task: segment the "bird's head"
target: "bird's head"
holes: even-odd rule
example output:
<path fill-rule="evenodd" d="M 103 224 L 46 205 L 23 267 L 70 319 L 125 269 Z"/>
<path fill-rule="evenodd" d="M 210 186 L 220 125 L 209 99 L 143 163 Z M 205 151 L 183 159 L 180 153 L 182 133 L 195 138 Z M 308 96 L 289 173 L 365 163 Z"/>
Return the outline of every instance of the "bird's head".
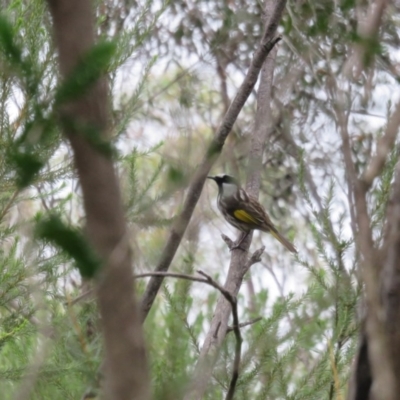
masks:
<path fill-rule="evenodd" d="M 214 180 L 217 184 L 219 189 L 219 193 L 223 196 L 227 196 L 228 197 L 233 195 L 236 194 L 237 190 L 239 189 L 239 185 L 237 181 L 234 177 L 225 174 L 221 174 L 221 175 L 212 176 L 208 176 L 208 178 Z"/>

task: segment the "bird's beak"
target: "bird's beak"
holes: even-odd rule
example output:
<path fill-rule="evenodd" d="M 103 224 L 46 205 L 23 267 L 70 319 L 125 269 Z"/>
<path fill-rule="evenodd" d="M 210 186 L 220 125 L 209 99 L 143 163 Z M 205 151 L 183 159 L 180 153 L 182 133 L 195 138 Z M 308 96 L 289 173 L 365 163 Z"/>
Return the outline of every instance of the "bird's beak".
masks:
<path fill-rule="evenodd" d="M 206 178 L 214 180 L 215 181 L 216 181 L 215 177 L 211 176 L 209 176 Z"/>

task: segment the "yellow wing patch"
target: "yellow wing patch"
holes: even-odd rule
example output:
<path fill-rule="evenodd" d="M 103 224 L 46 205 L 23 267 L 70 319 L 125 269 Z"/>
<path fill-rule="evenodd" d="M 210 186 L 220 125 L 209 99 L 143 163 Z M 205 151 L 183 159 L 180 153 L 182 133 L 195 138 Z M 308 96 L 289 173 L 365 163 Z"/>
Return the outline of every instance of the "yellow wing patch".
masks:
<path fill-rule="evenodd" d="M 245 210 L 241 210 L 235 210 L 233 213 L 234 217 L 240 221 L 247 223 L 250 223 L 259 224 L 258 221 L 247 212 Z"/>

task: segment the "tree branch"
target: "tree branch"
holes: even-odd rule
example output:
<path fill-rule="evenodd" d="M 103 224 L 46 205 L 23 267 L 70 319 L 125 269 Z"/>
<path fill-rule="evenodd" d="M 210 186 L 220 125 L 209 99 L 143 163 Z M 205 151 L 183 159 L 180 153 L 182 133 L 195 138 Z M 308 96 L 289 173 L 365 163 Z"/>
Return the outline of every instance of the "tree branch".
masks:
<path fill-rule="evenodd" d="M 134 280 L 143 278 L 152 277 L 167 277 L 187 280 L 195 282 L 205 283 L 219 290 L 222 294 L 228 298 L 232 297 L 226 290 L 208 275 L 203 272 L 199 270 L 197 271 L 200 275 L 207 276 L 207 278 L 202 278 L 187 274 L 180 273 L 176 273 L 160 271 L 149 272 L 147 273 L 135 274 L 133 277 Z"/>
<path fill-rule="evenodd" d="M 224 297 L 219 297 L 209 331 L 204 342 L 191 384 L 184 400 L 200 400 L 203 396 L 212 375 L 212 371 L 222 342 L 226 336 L 231 307 Z M 268 131 L 267 127 L 269 122 L 270 108 L 270 98 L 275 60 L 274 56 L 267 58 L 262 70 L 257 99 L 257 109 L 255 129 L 252 141 L 249 159 L 247 189 L 251 195 L 258 196 L 260 181 L 261 160 Z M 247 253 L 253 234 L 249 234 L 240 246 L 246 251 L 238 250 L 233 250 L 227 278 L 224 286 L 232 295 L 237 296 L 244 276 L 248 269 Z M 271 1 L 266 4 L 266 14 L 270 15 L 264 38 L 273 37 L 283 12 L 286 2 L 282 0 L 275 3 Z M 229 396 L 233 395 L 234 389 L 230 385 Z M 231 241 L 223 237 L 229 246 Z"/>
<path fill-rule="evenodd" d="M 220 291 L 228 302 L 230 303 L 232 312 L 233 320 L 233 329 L 235 336 L 236 340 L 235 353 L 233 365 L 232 375 L 227 394 L 225 398 L 227 400 L 232 400 L 234 395 L 235 390 L 237 381 L 239 376 L 239 371 L 241 355 L 241 351 L 242 339 L 240 329 L 240 325 L 238 316 L 237 303 L 237 298 L 224 288 L 220 287 Z M 197 272 L 204 276 L 205 276 L 207 280 L 211 280 L 211 277 L 201 271 Z"/>
<path fill-rule="evenodd" d="M 186 274 L 165 272 L 160 272 L 162 271 L 138 274 L 134 276 L 134 279 L 138 279 L 148 277 L 152 277 L 156 276 L 161 277 L 169 277 L 183 279 L 195 282 L 199 282 L 207 284 L 219 290 L 224 297 L 230 304 L 233 318 L 233 325 L 230 329 L 234 332 L 236 341 L 235 352 L 232 375 L 228 391 L 225 400 L 232 400 L 234 394 L 237 381 L 239 376 L 239 372 L 241 353 L 242 339 L 240 329 L 241 326 L 245 326 L 256 322 L 262 318 L 256 319 L 245 324 L 240 324 L 239 322 L 237 306 L 237 299 L 227 290 L 219 284 L 210 276 L 201 270 L 196 271 L 205 278 L 201 278 Z"/>
<path fill-rule="evenodd" d="M 246 322 L 244 322 L 239 324 L 239 327 L 242 328 L 247 326 L 252 325 L 262 320 L 262 317 L 258 317 Z M 227 331 L 227 333 L 233 332 L 234 328 L 233 326 L 228 326 Z"/>
<path fill-rule="evenodd" d="M 285 4 L 287 0 L 282 0 L 278 2 L 277 9 L 280 13 L 277 12 L 266 30 L 259 47 L 255 53 L 249 69 L 244 80 L 228 110 L 214 138 L 210 144 L 202 161 L 196 170 L 188 190 L 181 214 L 177 216 L 170 232 L 167 242 L 156 267 L 154 271 L 167 271 L 172 261 L 179 246 L 199 198 L 207 176 L 211 168 L 221 152 L 226 139 L 247 99 L 252 91 L 257 81 L 259 73 L 266 57 L 281 39 L 280 37 L 273 38 L 274 34 Z M 160 276 L 151 279 L 147 287 L 142 300 L 142 309 L 143 319 L 145 319 L 152 305 L 164 278 Z M 275 30 L 270 27 L 275 25 Z"/>
<path fill-rule="evenodd" d="M 374 179 L 379 176 L 382 171 L 387 159 L 388 155 L 393 148 L 395 143 L 399 128 L 400 124 L 400 102 L 398 102 L 394 111 L 391 116 L 389 120 L 384 134 L 378 141 L 376 145 L 376 153 L 374 157 L 370 160 L 369 164 L 364 173 L 361 179 L 365 186 L 365 189 L 368 190 L 372 184 Z"/>

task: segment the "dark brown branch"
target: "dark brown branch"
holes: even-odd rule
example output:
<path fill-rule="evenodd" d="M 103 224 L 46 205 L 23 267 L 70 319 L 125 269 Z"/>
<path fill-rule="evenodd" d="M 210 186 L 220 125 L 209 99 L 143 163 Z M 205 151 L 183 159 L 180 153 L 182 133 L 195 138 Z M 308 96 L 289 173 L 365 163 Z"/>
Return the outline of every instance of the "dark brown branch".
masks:
<path fill-rule="evenodd" d="M 137 274 L 133 276 L 133 279 L 138 279 L 157 276 L 162 277 L 167 277 L 183 279 L 195 282 L 205 283 L 219 290 L 224 297 L 232 304 L 233 302 L 236 303 L 236 299 L 232 296 L 230 292 L 228 291 L 210 276 L 201 270 L 197 270 L 196 272 L 205 277 L 202 278 L 187 274 L 158 271 L 146 273 Z"/>
<path fill-rule="evenodd" d="M 281 39 L 280 37 L 273 38 L 273 31 L 269 25 L 261 43 L 254 55 L 252 62 L 244 80 L 238 91 L 225 116 L 201 163 L 198 167 L 189 186 L 188 191 L 181 214 L 177 216 L 175 221 L 171 229 L 167 242 L 157 265 L 154 271 L 167 271 L 172 261 L 179 246 L 201 193 L 204 183 L 209 172 L 214 163 L 221 152 L 226 139 L 247 99 L 251 93 L 257 81 L 259 73 L 266 57 Z M 142 309 L 143 319 L 145 319 L 152 305 L 164 278 L 160 276 L 151 278 L 142 300 Z M 273 19 L 270 25 L 277 26 L 281 13 L 277 21 Z M 281 1 L 278 5 L 283 11 L 285 1 Z"/>
<path fill-rule="evenodd" d="M 360 328 L 361 330 L 359 337 L 359 341 L 357 353 L 353 366 L 353 370 L 350 379 L 349 388 L 347 398 L 347 400 L 360 400 L 369 399 L 370 397 L 372 381 L 370 361 L 368 355 L 368 344 L 365 329 L 365 324 L 363 323 Z"/>
<path fill-rule="evenodd" d="M 190 280 L 197 282 L 208 283 L 202 278 L 195 277 L 191 275 L 176 273 L 171 273 L 160 271 L 145 273 L 133 275 L 133 279 L 136 279 L 148 277 L 167 277 L 180 278 Z M 264 250 L 265 250 L 265 246 L 262 246 L 260 249 L 256 250 L 248 260 L 246 264 L 246 268 L 247 270 L 254 264 L 261 261 L 261 256 Z M 73 305 L 93 294 L 93 290 L 91 289 L 73 299 L 65 303 L 65 305 Z M 221 291 L 221 287 L 214 287 Z M 226 238 L 230 240 L 227 236 Z"/>
<path fill-rule="evenodd" d="M 211 278 L 207 279 L 206 278 L 202 278 L 187 274 L 158 271 L 153 272 L 143 273 L 134 275 L 132 279 L 138 279 L 150 277 L 166 277 L 182 279 L 191 281 L 196 282 L 204 283 L 209 285 L 221 291 L 222 294 L 229 296 L 231 295 L 227 294 L 223 287 L 219 285 L 216 281 Z M 196 271 L 201 275 L 205 274 L 201 271 Z"/>
<path fill-rule="evenodd" d="M 240 329 L 241 328 L 252 325 L 262 320 L 264 318 L 260 317 L 258 317 L 246 322 L 244 322 L 239 324 Z M 227 331 L 227 333 L 233 332 L 234 328 L 233 326 L 228 326 Z"/>

